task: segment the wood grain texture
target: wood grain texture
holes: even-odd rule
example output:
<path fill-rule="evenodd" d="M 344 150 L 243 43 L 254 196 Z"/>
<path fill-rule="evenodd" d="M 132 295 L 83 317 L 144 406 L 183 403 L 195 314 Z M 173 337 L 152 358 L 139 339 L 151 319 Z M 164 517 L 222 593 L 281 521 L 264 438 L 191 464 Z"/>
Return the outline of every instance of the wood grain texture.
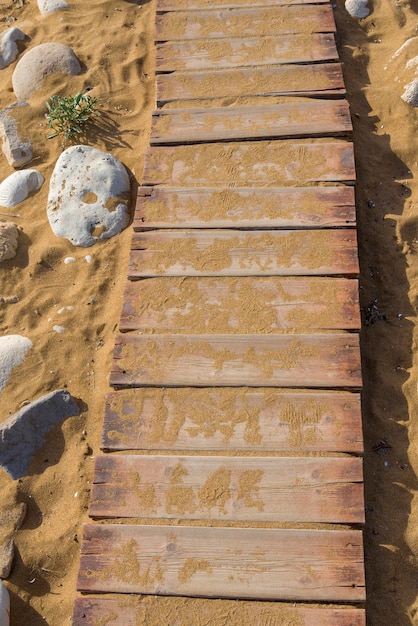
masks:
<path fill-rule="evenodd" d="M 235 36 L 244 37 L 271 35 L 291 35 L 297 33 L 308 35 L 312 33 L 333 33 L 336 29 L 332 8 L 329 4 L 323 5 L 308 5 L 302 6 L 295 5 L 246 8 L 237 8 L 222 10 L 203 10 L 196 12 L 181 11 L 162 13 L 157 13 L 156 19 L 155 42 L 208 38 L 230 38 Z"/>
<path fill-rule="evenodd" d="M 308 626 L 366 626 L 364 610 L 347 606 L 335 608 L 323 606 L 296 606 L 292 604 L 249 601 L 197 599 L 170 598 L 146 596 L 130 596 L 113 594 L 109 597 L 78 597 L 75 601 L 72 626 L 96 626 L 100 624 L 114 626 L 138 626 L 138 624 L 165 626 L 167 619 L 177 626 L 188 626 L 202 622 L 207 626 L 219 626 L 219 620 L 223 619 L 225 624 L 241 624 L 250 626 L 290 626 L 290 624 Z"/>
<path fill-rule="evenodd" d="M 165 42 L 156 44 L 156 73 L 178 70 L 205 70 L 225 68 L 237 68 L 258 65 L 272 65 L 294 63 L 306 63 L 338 61 L 338 54 L 335 42 L 334 34 L 313 34 L 309 36 L 303 35 L 296 35 L 285 37 L 270 36 L 253 38 L 200 39 L 178 42 Z"/>
<path fill-rule="evenodd" d="M 364 524 L 364 504 L 362 478 L 362 458 L 323 457 L 319 458 L 283 457 L 168 456 L 160 455 L 154 456 L 126 455 L 122 456 L 100 455 L 96 459 L 89 513 L 90 517 L 109 518 L 144 518 L 206 520 L 252 522 L 289 522 Z"/>
<path fill-rule="evenodd" d="M 277 6 L 283 6 L 303 4 L 327 4 L 329 0 L 315 0 L 315 3 L 310 0 L 157 0 L 157 12 L 178 11 L 190 10 L 215 9 L 240 8 L 247 7 L 252 8 L 256 7 Z"/>
<path fill-rule="evenodd" d="M 303 227 L 308 228 L 355 226 L 356 218 L 354 188 L 349 186 L 288 187 L 250 188 L 178 188 L 146 187 L 139 187 L 134 220 L 134 230 L 142 230 L 160 228 L 251 228 L 266 229 Z"/>
<path fill-rule="evenodd" d="M 335 275 L 356 276 L 359 272 L 356 233 L 354 229 L 323 230 L 259 231 L 202 230 L 195 231 L 161 230 L 134 233 L 128 271 L 128 278 L 164 276 L 257 276 L 278 275 L 282 276 L 309 275 Z"/>
<path fill-rule="evenodd" d="M 177 109 L 158 110 L 153 113 L 150 145 L 197 143 L 244 139 L 282 138 L 301 137 L 319 137 L 347 135 L 352 131 L 352 127 L 348 103 L 344 101 L 313 101 L 259 106 L 198 108 L 194 109 Z"/>
<path fill-rule="evenodd" d="M 301 65 L 295 64 L 253 68 L 246 68 L 188 71 L 178 71 L 166 74 L 160 74 L 156 76 L 156 88 L 157 102 L 159 106 L 172 101 L 184 101 L 196 99 L 235 98 L 254 96 L 277 96 L 282 95 L 305 96 L 345 96 L 345 88 L 340 63 L 325 63 L 321 64 Z"/>
<path fill-rule="evenodd" d="M 315 140 L 272 140 L 246 142 L 201 144 L 185 146 L 153 146 L 148 149 L 143 176 L 143 185 L 165 185 L 177 187 L 229 187 L 233 186 L 244 187 L 275 187 L 294 186 L 299 187 L 316 182 L 347 182 L 351 183 L 355 181 L 355 171 L 353 143 L 342 140 L 327 141 Z"/>
<path fill-rule="evenodd" d="M 136 281 L 128 281 L 125 288 L 119 329 L 123 332 L 135 330 L 142 333 L 183 334 L 269 334 L 299 332 L 323 332 L 329 330 L 360 330 L 360 309 L 358 299 L 358 281 L 354 279 L 307 277 L 287 278 L 273 277 L 263 278 L 259 277 L 223 278 L 194 277 L 171 279 L 165 277 Z"/>
<path fill-rule="evenodd" d="M 261 453 L 342 452 L 361 455 L 363 448 L 360 397 L 359 393 L 310 391 L 293 392 L 289 390 L 267 388 L 263 389 L 227 388 L 179 388 L 175 389 L 147 388 L 125 389 L 110 393 L 107 397 L 101 447 L 108 450 L 156 450 L 211 452 L 246 452 Z"/>
<path fill-rule="evenodd" d="M 110 379 L 112 386 L 123 386 L 228 386 L 315 388 L 358 388 L 362 386 L 358 334 L 334 334 L 317 335 L 179 335 L 175 336 L 153 335 L 117 335 L 115 343 L 114 360 Z"/>
<path fill-rule="evenodd" d="M 93 524 L 85 524 L 77 589 L 84 592 L 144 593 L 149 594 L 266 599 L 281 600 L 361 602 L 365 599 L 364 584 L 362 532 L 354 530 L 315 530 L 212 528 L 199 527 Z"/>

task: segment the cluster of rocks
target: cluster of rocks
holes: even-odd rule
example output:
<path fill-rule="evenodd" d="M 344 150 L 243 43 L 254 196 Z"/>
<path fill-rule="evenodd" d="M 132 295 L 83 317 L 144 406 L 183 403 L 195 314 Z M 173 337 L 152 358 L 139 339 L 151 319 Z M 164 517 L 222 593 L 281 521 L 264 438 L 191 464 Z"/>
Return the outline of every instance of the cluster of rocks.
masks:
<path fill-rule="evenodd" d="M 130 178 L 124 165 L 110 154 L 85 145 L 77 145 L 64 151 L 56 163 L 50 178 L 46 213 L 51 229 L 56 236 L 67 238 L 75 246 L 86 247 L 117 234 L 129 224 L 131 191 Z M 47 75 L 55 73 L 74 75 L 81 73 L 82 65 L 73 50 L 64 44 L 52 42 L 34 46 L 21 55 L 22 42 L 28 42 L 29 38 L 20 29 L 13 27 L 0 34 L 0 71 L 18 60 L 12 74 L 12 85 L 16 100 L 0 112 L 0 133 L 3 155 L 9 166 L 15 170 L 0 183 L 0 207 L 11 209 L 37 193 L 44 183 L 44 176 L 35 169 L 24 169 L 35 158 L 31 138 L 24 136 L 14 115 L 17 107 L 30 107 L 31 96 L 42 86 Z M 0 424 L 0 465 L 14 481 L 25 476 L 35 455 L 45 443 L 45 436 L 53 426 L 71 416 L 79 414 L 80 408 L 67 390 L 60 389 L 29 403 Z M 9 626 L 10 599 L 7 590 L 1 581 L 9 576 L 13 560 L 15 535 L 23 521 L 26 513 L 26 504 L 13 501 L 5 510 L 0 510 L 0 626 Z M 15 368 L 20 366 L 33 346 L 28 338 L 18 335 L 0 336 L 0 395 Z M 20 226 L 10 221 L 0 220 L 0 263 L 12 260 L 18 252 Z M 68 8 L 65 0 L 37 0 L 40 13 L 44 15 Z"/>

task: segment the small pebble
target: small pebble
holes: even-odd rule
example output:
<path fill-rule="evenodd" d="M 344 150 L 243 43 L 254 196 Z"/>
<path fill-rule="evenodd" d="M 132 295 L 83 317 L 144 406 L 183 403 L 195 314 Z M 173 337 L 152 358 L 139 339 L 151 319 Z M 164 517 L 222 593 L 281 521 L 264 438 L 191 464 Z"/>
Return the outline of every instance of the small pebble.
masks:
<path fill-rule="evenodd" d="M 85 258 L 86 262 L 89 263 L 90 263 L 92 259 L 91 255 L 86 255 Z"/>
<path fill-rule="evenodd" d="M 68 264 L 76 262 L 76 259 L 73 257 L 67 257 L 64 259 L 64 263 L 67 264 Z"/>
<path fill-rule="evenodd" d="M 64 333 L 65 329 L 65 327 L 57 325 L 54 325 L 53 328 L 54 331 L 60 334 Z"/>

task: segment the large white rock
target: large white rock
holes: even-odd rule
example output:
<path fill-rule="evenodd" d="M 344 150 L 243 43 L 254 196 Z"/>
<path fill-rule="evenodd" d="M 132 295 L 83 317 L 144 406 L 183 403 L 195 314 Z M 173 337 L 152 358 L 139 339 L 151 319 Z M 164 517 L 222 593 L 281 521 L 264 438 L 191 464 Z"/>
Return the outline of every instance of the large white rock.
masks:
<path fill-rule="evenodd" d="M 361 19 L 366 17 L 370 14 L 370 10 L 367 7 L 368 0 L 346 0 L 345 7 L 348 13 L 353 17 Z"/>
<path fill-rule="evenodd" d="M 18 55 L 19 51 L 17 46 L 16 41 L 23 40 L 27 37 L 21 30 L 16 27 L 12 27 L 7 30 L 1 35 L 0 50 L 0 69 L 3 69 L 7 67 L 15 60 Z"/>
<path fill-rule="evenodd" d="M 63 0 L 38 0 L 38 7 L 42 15 L 47 15 L 53 13 L 58 10 L 67 8 L 68 7 L 67 3 Z"/>
<path fill-rule="evenodd" d="M 2 582 L 0 580 L 0 626 L 9 626 L 10 622 L 10 597 L 8 591 Z"/>
<path fill-rule="evenodd" d="M 92 245 L 99 239 L 107 239 L 117 234 L 128 225 L 130 218 L 129 206 L 130 192 L 130 182 L 128 174 L 123 164 L 110 154 L 85 145 L 78 145 L 69 148 L 62 153 L 56 164 L 51 177 L 47 209 L 48 218 L 52 229 L 56 236 L 67 238 L 76 246 L 87 247 Z"/>
<path fill-rule="evenodd" d="M 45 76 L 55 73 L 78 74 L 81 72 L 81 67 L 77 58 L 72 49 L 65 45 L 60 43 L 45 43 L 36 46 L 24 54 L 17 64 L 12 76 L 12 83 L 14 91 L 17 97 L 23 99 L 29 99 L 33 92 L 42 87 Z"/>
<path fill-rule="evenodd" d="M 8 335 L 0 337 L 0 391 L 3 390 L 9 378 L 14 367 L 21 364 L 28 350 L 32 347 L 32 343 L 28 338 L 18 335 Z"/>
<path fill-rule="evenodd" d="M 18 237 L 19 233 L 17 225 L 11 222 L 5 221 L 7 222 L 0 222 L 0 262 L 12 259 L 16 256 L 18 247 Z"/>
<path fill-rule="evenodd" d="M 33 169 L 15 171 L 0 183 L 0 206 L 9 208 L 13 207 L 27 198 L 29 194 L 39 189 L 45 180 L 41 173 Z"/>

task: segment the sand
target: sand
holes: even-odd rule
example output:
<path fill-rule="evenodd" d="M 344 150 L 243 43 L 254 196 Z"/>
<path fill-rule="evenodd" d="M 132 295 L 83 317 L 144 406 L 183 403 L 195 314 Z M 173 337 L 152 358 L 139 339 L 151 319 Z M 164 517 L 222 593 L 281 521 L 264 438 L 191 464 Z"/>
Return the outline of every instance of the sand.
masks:
<path fill-rule="evenodd" d="M 88 137 L 88 144 L 110 152 L 130 169 L 134 186 L 140 182 L 154 99 L 152 43 L 155 5 L 153 0 L 91 0 L 87 3 L 71 0 L 69 10 L 42 17 L 35 0 L 0 1 L 0 30 L 14 24 L 30 37 L 30 42 L 19 42 L 20 51 L 44 42 L 60 42 L 72 47 L 87 70 L 80 76 L 50 76 L 30 100 L 31 108 L 18 110 L 33 144 L 34 160 L 26 166 L 37 169 L 47 178 L 42 190 L 10 211 L 1 209 L 0 219 L 12 219 L 22 228 L 18 258 L 0 265 L 0 335 L 21 334 L 34 344 L 21 365 L 14 369 L 1 395 L 2 420 L 10 416 L 26 402 L 64 386 L 83 404 L 84 412 L 54 428 L 25 478 L 15 482 L 0 470 L 0 511 L 17 501 L 27 503 L 28 513 L 16 539 L 16 558 L 7 586 L 11 594 L 12 626 L 69 625 L 75 594 L 82 523 L 86 521 L 94 458 L 98 454 L 104 406 L 128 260 L 131 229 L 87 249 L 73 247 L 68 241 L 54 237 L 45 214 L 49 177 L 62 149 L 60 138 L 46 140 L 45 102 L 51 94 L 69 95 L 93 86 L 92 95 L 102 99 L 103 129 Z M 416 496 L 418 464 L 416 322 L 418 290 L 418 183 L 417 112 L 401 99 L 404 88 L 415 77 L 415 66 L 405 69 L 405 64 L 418 54 L 415 39 L 396 55 L 401 46 L 416 33 L 417 16 L 412 4 L 382 0 L 373 4 L 370 16 L 360 21 L 349 17 L 341 0 L 336 9 L 338 39 L 354 126 L 361 281 L 360 293 L 364 326 L 361 334 L 364 384 L 363 397 L 367 520 L 365 534 L 369 626 L 404 626 L 418 623 L 418 501 Z M 150 623 L 162 624 L 160 609 L 178 615 L 192 615 L 195 600 L 157 599 Z M 16 62 L 1 72 L 0 110 L 15 101 L 11 77 Z M 14 171 L 0 154 L 0 181 Z"/>

